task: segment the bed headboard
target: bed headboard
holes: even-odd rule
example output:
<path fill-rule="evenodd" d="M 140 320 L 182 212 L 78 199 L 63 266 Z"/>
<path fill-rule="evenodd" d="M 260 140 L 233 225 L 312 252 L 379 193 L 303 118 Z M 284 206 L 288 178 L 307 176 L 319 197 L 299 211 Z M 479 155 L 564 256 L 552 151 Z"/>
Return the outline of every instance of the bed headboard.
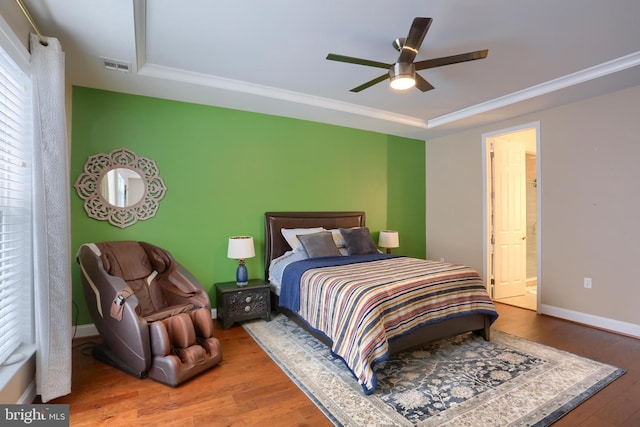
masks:
<path fill-rule="evenodd" d="M 361 211 L 349 211 L 345 212 L 265 212 L 265 280 L 268 280 L 269 274 L 269 266 L 272 260 L 282 255 L 291 248 L 282 235 L 281 228 L 300 228 L 323 227 L 327 229 L 359 227 L 365 226 L 365 212 Z"/>

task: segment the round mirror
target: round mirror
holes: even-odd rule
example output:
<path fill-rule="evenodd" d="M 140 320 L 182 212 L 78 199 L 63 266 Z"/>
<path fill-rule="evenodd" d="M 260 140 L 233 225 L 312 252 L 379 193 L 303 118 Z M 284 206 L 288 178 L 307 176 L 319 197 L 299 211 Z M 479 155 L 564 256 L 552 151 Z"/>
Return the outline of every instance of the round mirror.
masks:
<path fill-rule="evenodd" d="M 139 220 L 144 220 L 155 216 L 160 201 L 164 196 L 166 188 L 154 161 L 140 156 L 129 150 L 122 148 L 107 154 L 99 154 L 89 157 L 85 164 L 84 171 L 78 178 L 74 185 L 79 195 L 84 201 L 84 209 L 91 218 L 108 221 L 112 224 L 121 228 L 127 227 L 134 224 Z"/>
<path fill-rule="evenodd" d="M 100 194 L 109 204 L 121 208 L 134 206 L 143 199 L 145 191 L 145 184 L 142 176 L 134 170 L 129 168 L 115 168 L 107 172 L 102 178 L 100 182 Z"/>

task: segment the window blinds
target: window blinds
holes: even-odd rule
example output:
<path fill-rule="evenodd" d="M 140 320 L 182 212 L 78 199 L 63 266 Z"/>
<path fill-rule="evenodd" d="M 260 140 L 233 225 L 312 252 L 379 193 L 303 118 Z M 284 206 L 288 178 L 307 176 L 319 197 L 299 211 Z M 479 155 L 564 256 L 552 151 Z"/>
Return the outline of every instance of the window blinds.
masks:
<path fill-rule="evenodd" d="M 30 80 L 0 48 L 0 365 L 2 365 L 22 342 L 32 342 L 32 293 L 33 287 L 31 221 L 31 159 L 32 153 L 30 127 Z"/>

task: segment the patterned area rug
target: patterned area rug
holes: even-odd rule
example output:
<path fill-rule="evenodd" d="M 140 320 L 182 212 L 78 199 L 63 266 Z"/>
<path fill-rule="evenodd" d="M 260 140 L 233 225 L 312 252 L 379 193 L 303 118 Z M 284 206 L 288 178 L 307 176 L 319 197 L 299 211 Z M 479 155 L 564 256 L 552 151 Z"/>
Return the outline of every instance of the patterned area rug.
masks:
<path fill-rule="evenodd" d="M 341 359 L 333 356 L 328 348 L 284 316 L 279 314 L 271 322 L 257 321 L 244 323 L 244 327 L 270 356 L 325 414 L 336 426 L 548 426 L 624 373 L 623 370 L 493 330 L 491 342 L 486 342 L 479 336 L 468 334 L 430 344 L 420 349 L 395 355 L 375 368 L 378 379 L 376 393 L 367 396 Z"/>

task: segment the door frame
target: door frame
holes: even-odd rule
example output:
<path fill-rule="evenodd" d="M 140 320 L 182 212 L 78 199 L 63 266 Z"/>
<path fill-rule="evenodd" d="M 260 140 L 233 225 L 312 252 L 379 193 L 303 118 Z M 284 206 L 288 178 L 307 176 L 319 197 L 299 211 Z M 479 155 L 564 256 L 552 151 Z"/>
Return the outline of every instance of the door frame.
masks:
<path fill-rule="evenodd" d="M 535 128 L 536 134 L 536 148 L 537 210 L 536 214 L 537 218 L 537 260 L 536 264 L 537 274 L 537 311 L 540 312 L 542 287 L 541 251 L 542 233 L 541 196 L 542 190 L 540 121 L 536 121 L 481 134 L 482 163 L 483 231 L 483 274 L 488 292 L 493 298 L 492 287 L 492 281 L 493 275 L 491 259 L 492 243 L 491 245 L 490 232 L 492 227 L 490 211 L 491 207 L 490 181 L 491 179 L 490 151 L 489 144 L 490 139 L 506 134 L 522 131 L 528 129 Z"/>

